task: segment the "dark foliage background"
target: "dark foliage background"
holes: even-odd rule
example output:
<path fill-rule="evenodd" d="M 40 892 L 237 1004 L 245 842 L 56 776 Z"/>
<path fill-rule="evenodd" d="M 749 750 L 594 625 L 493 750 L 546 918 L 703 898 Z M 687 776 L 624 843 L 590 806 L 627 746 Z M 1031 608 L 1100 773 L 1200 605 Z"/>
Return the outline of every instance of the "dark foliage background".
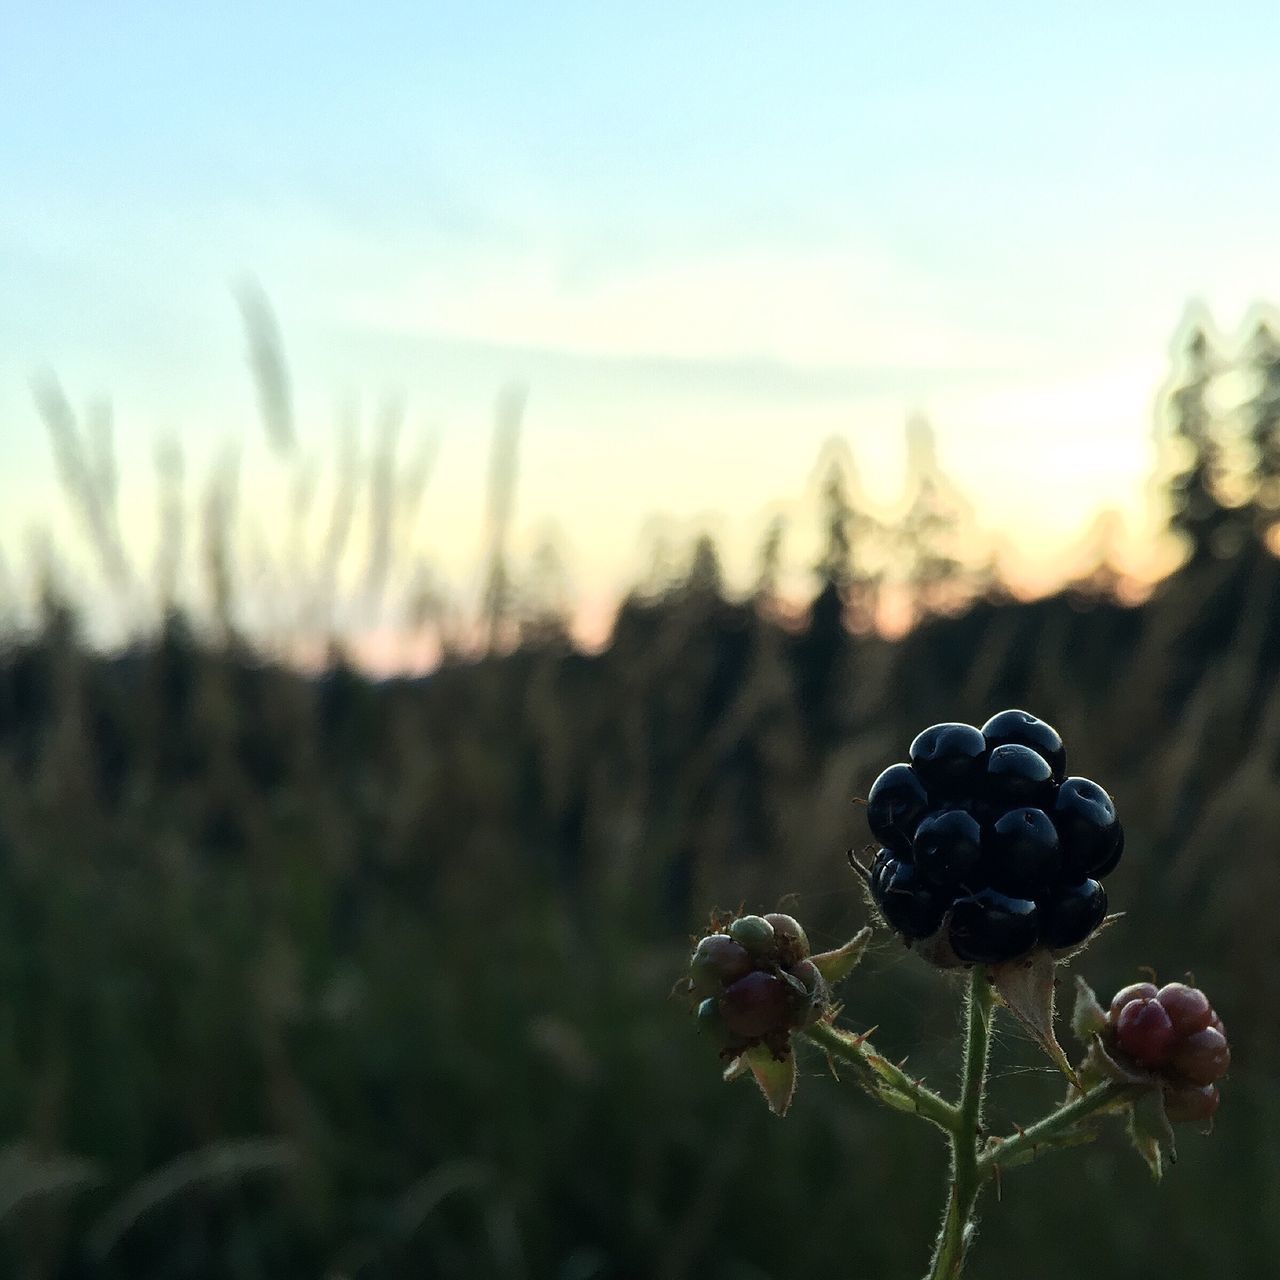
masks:
<path fill-rule="evenodd" d="M 1204 408 L 1207 349 L 1195 335 L 1171 408 L 1182 453 L 1167 482 L 1188 562 L 1139 606 L 1119 603 L 1107 570 L 1031 604 L 960 574 L 918 539 L 908 575 L 917 624 L 897 642 L 866 630 L 857 515 L 835 485 L 813 600 L 800 617 L 783 611 L 766 571 L 750 599 L 729 598 L 706 542 L 675 581 L 628 597 L 602 653 L 576 652 L 551 611 L 501 641 L 511 582 L 496 542 L 487 657 L 449 656 L 430 677 L 373 682 L 339 659 L 318 679 L 261 658 L 233 627 L 197 630 L 175 609 L 156 636 L 106 656 L 81 640 L 75 611 L 50 591 L 37 629 L 12 635 L 0 661 L 0 1184 L 0 1272 L 25 1277 L 461 1276 L 739 1280 L 825 1275 L 914 1276 L 922 1269 L 942 1196 L 942 1151 L 928 1131 L 871 1105 L 809 1057 L 793 1115 L 777 1122 L 745 1084 L 727 1087 L 670 988 L 710 907 L 786 908 L 801 916 L 817 943 L 838 943 L 868 918 L 844 852 L 867 838 L 855 800 L 923 725 L 1024 705 L 1060 727 L 1077 771 L 1099 778 L 1114 792 L 1130 837 L 1126 859 L 1107 887 L 1125 916 L 1077 964 L 1104 994 L 1151 965 L 1167 980 L 1192 970 L 1226 1020 L 1236 1056 L 1215 1135 L 1181 1134 L 1179 1162 L 1158 1189 L 1121 1135 L 1011 1175 L 987 1205 L 975 1276 L 1268 1276 L 1280 1254 L 1280 929 L 1280 565 L 1267 549 L 1275 504 L 1266 362 L 1236 424 L 1253 447 L 1244 499 L 1223 497 L 1218 427 Z M 847 987 L 845 1017 L 946 1089 L 954 1069 L 956 991 L 886 936 Z M 1033 1119 L 1061 1092 L 1057 1078 L 1008 1024 L 997 1045 L 994 1123 Z"/>

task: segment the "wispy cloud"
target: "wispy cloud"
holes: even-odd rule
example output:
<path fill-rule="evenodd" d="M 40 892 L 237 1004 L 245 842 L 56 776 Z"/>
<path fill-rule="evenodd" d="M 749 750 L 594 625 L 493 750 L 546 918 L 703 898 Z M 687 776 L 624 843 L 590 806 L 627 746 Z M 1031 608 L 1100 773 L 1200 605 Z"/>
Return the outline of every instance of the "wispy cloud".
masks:
<path fill-rule="evenodd" d="M 357 288 L 333 302 L 344 321 L 359 327 L 405 335 L 439 336 L 582 355 L 699 361 L 768 360 L 798 367 L 873 367 L 880 370 L 1007 370 L 1047 360 L 1045 344 L 1020 333 L 978 331 L 946 320 L 927 281 L 884 257 L 840 250 L 782 252 L 760 248 L 693 260 L 674 260 L 602 271 L 582 280 L 549 254 L 441 257 L 380 288 Z"/>

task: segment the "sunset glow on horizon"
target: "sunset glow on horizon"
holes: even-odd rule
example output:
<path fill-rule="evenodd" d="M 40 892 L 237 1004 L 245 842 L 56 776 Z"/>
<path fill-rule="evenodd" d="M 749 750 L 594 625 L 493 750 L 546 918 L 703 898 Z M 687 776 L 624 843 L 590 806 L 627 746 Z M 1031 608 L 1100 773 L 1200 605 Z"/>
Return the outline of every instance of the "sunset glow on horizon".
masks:
<path fill-rule="evenodd" d="M 203 484 L 230 444 L 238 450 L 244 563 L 284 564 L 291 539 L 316 546 L 335 485 L 340 419 L 355 421 L 359 465 L 369 468 L 392 403 L 404 406 L 397 457 L 405 468 L 433 457 L 416 520 L 395 533 L 406 580 L 423 565 L 467 607 L 479 594 L 494 400 L 507 385 L 526 387 L 510 548 L 522 565 L 548 537 L 562 549 L 586 640 L 600 632 L 619 594 L 643 575 L 656 535 L 715 534 L 731 585 L 745 587 L 770 518 L 791 515 L 787 560 L 796 583 L 811 563 L 813 465 L 825 440 L 846 440 L 868 508 L 891 512 L 902 497 L 905 419 L 919 413 L 933 426 L 939 460 L 1015 585 L 1042 591 L 1072 575 L 1100 513 L 1118 513 L 1112 549 L 1125 573 L 1148 580 L 1171 564 L 1152 494 L 1159 398 L 1189 303 L 1221 326 L 1228 346 L 1280 287 L 1274 232 L 1280 185 L 1272 160 L 1278 11 L 1258 2 L 1206 18 L 1200 6 L 1164 6 L 1158 26 L 1100 4 L 961 24 L 940 3 L 862 14 L 840 5 L 673 7 L 630 17 L 591 6 L 386 5 L 359 22 L 338 6 L 68 6 L 6 18 L 0 72 L 15 125 L 0 134 L 0 548 L 15 579 L 47 533 L 72 572 L 94 573 L 30 392 L 31 377 L 53 369 L 78 412 L 103 396 L 113 403 L 123 542 L 145 581 L 159 535 L 154 458 L 157 440 L 181 441 L 189 523 L 184 580 L 196 581 Z M 232 288 L 248 276 L 261 282 L 284 334 L 298 441 L 286 461 L 264 443 Z M 368 617 L 355 630 L 374 638 L 391 623 Z M 353 539 L 367 538 L 368 513 L 356 512 Z"/>

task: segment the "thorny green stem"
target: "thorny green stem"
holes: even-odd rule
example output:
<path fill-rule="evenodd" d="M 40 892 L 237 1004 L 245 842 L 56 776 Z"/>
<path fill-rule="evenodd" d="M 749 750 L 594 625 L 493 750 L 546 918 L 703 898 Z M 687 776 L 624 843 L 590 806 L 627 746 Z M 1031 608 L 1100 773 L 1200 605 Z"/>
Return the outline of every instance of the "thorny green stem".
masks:
<path fill-rule="evenodd" d="M 1000 1140 L 989 1148 L 977 1160 L 978 1177 L 984 1180 L 1005 1165 L 1034 1159 L 1060 1142 L 1079 1121 L 1113 1102 L 1137 1095 L 1143 1087 L 1119 1081 L 1109 1081 L 1080 1095 L 1014 1136 Z"/>
<path fill-rule="evenodd" d="M 994 997 L 983 966 L 974 966 L 970 972 L 970 984 L 965 1008 L 966 1034 L 961 1097 L 956 1123 L 951 1132 L 951 1182 L 947 1205 L 927 1280 L 953 1280 L 961 1274 L 966 1251 L 974 1231 L 974 1209 L 981 1186 L 978 1153 Z"/>
<path fill-rule="evenodd" d="M 916 1080 L 875 1050 L 874 1046 L 861 1037 L 850 1038 L 826 1022 L 820 1022 L 803 1032 L 809 1039 L 824 1049 L 829 1056 L 853 1068 L 862 1082 L 874 1094 L 882 1093 L 886 1085 L 915 1104 L 916 1112 L 950 1134 L 954 1132 L 959 1121 L 959 1109 Z"/>
<path fill-rule="evenodd" d="M 947 1132 L 951 1150 L 951 1178 L 947 1204 L 927 1280 L 958 1280 L 975 1231 L 975 1205 L 984 1184 L 1006 1166 L 1029 1161 L 1077 1136 L 1073 1132 L 1082 1120 L 1113 1103 L 1135 1096 L 1143 1087 L 1119 1081 L 1107 1082 L 1079 1095 L 1030 1126 L 1005 1139 L 992 1139 L 984 1148 L 980 1134 L 995 996 L 983 966 L 975 966 L 971 971 L 965 1007 L 965 1043 L 960 1104 L 950 1103 L 878 1053 L 867 1040 L 841 1032 L 825 1021 L 806 1029 L 803 1034 L 833 1058 L 851 1067 L 867 1090 L 885 1100 L 886 1090 L 911 1103 L 918 1114 Z"/>

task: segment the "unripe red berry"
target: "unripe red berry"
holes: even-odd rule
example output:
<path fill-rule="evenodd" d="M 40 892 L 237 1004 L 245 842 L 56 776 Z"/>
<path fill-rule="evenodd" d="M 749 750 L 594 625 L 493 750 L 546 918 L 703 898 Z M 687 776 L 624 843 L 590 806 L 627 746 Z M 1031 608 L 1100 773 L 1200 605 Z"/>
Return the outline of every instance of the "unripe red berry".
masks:
<path fill-rule="evenodd" d="M 811 960 L 805 959 L 783 971 L 791 999 L 791 1010 L 790 1027 L 809 1027 L 824 1016 L 830 1001 L 830 991 L 820 971 Z M 803 989 L 802 994 L 789 979 L 797 980 Z"/>
<path fill-rule="evenodd" d="M 727 988 L 720 998 L 720 1009 L 727 1027 L 733 1035 L 745 1039 L 753 1039 L 788 1026 L 791 1012 L 789 989 L 777 976 L 761 971 L 753 971 Z"/>
<path fill-rule="evenodd" d="M 722 988 L 751 971 L 751 959 L 744 948 L 726 934 L 712 934 L 700 940 L 689 963 L 692 994 L 700 998 L 719 994 Z"/>
<path fill-rule="evenodd" d="M 1159 1067 L 1166 1061 L 1176 1039 L 1172 1023 L 1163 1006 L 1155 998 L 1139 998 L 1124 1005 L 1116 1021 L 1116 1045 L 1122 1053 L 1134 1061 L 1149 1068 Z"/>
<path fill-rule="evenodd" d="M 792 916 L 781 913 L 771 913 L 761 917 L 774 929 L 782 963 L 795 963 L 809 956 L 809 944 L 804 929 Z"/>
<path fill-rule="evenodd" d="M 1211 1084 L 1224 1076 L 1230 1064 L 1230 1050 L 1224 1035 L 1213 1027 L 1205 1027 L 1187 1037 L 1177 1046 L 1172 1055 L 1171 1062 L 1173 1069 L 1192 1083 L 1202 1086 Z"/>
<path fill-rule="evenodd" d="M 1173 1123 L 1203 1122 L 1211 1119 L 1218 1109 L 1220 1097 L 1217 1087 L 1212 1084 L 1200 1086 L 1165 1086 L 1164 1101 L 1166 1116 Z"/>
<path fill-rule="evenodd" d="M 1110 1007 L 1111 1018 L 1113 1023 L 1125 1005 L 1135 1000 L 1156 998 L 1158 992 L 1154 983 L 1148 982 L 1141 982 L 1124 987 L 1113 997 Z"/>
<path fill-rule="evenodd" d="M 823 980 L 821 973 L 812 960 L 806 959 L 801 961 L 790 969 L 791 974 L 799 980 L 810 994 L 816 993 Z"/>
<path fill-rule="evenodd" d="M 1168 983 L 1159 990 L 1156 997 L 1169 1015 L 1176 1035 L 1180 1039 L 1199 1031 L 1210 1025 L 1212 1011 L 1208 1000 L 1202 991 L 1182 983 Z"/>

